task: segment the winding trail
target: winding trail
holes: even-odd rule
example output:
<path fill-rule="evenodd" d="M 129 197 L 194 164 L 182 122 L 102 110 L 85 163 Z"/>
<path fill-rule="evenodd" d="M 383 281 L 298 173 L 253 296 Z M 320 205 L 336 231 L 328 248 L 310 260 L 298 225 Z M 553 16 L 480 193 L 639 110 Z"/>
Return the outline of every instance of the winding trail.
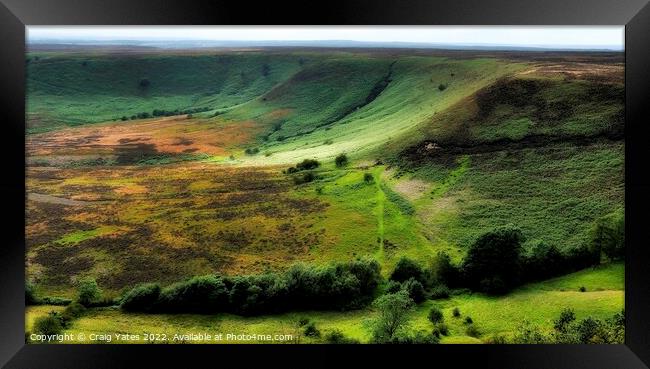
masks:
<path fill-rule="evenodd" d="M 373 177 L 377 191 L 376 198 L 377 206 L 376 204 L 377 220 L 378 228 L 377 228 L 379 243 L 379 249 L 377 252 L 376 257 L 380 263 L 384 261 L 384 209 L 386 200 L 386 196 L 380 185 L 381 176 L 379 172 L 377 175 L 373 172 Z"/>

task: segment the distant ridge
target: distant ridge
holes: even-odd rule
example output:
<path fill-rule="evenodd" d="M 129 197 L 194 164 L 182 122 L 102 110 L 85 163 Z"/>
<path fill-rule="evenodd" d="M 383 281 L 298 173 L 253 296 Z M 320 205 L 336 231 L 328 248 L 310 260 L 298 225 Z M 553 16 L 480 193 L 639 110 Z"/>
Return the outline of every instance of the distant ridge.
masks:
<path fill-rule="evenodd" d="M 160 48 L 167 49 L 210 48 L 220 47 L 227 48 L 260 47 L 300 47 L 333 48 L 394 48 L 464 50 L 497 51 L 569 51 L 622 52 L 623 48 L 614 45 L 595 48 L 586 48 L 579 45 L 557 47 L 539 46 L 524 46 L 501 44 L 463 44 L 441 43 L 403 42 L 378 42 L 343 40 L 289 40 L 285 41 L 265 40 L 254 41 L 222 40 L 99 40 L 47 39 L 34 39 L 27 42 L 30 49 L 38 49 L 46 45 L 50 47 L 57 46 L 61 48 L 79 46 L 122 46 Z"/>

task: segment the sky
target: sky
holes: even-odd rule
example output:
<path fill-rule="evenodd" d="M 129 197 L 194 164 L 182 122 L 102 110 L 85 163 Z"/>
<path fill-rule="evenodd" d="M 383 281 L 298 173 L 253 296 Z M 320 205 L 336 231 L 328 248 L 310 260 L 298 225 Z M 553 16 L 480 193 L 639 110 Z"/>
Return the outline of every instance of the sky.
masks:
<path fill-rule="evenodd" d="M 50 26 L 28 26 L 27 31 L 28 43 L 35 43 L 56 40 L 60 42 L 127 41 L 315 41 L 338 40 L 372 42 L 409 42 L 460 45 L 493 45 L 532 47 L 624 50 L 624 26 L 587 27 L 583 26 L 567 27 L 562 26 L 528 27 L 480 26 L 473 27 L 443 26 L 257 26 L 127 26 L 115 27 L 93 26 L 84 27 Z"/>

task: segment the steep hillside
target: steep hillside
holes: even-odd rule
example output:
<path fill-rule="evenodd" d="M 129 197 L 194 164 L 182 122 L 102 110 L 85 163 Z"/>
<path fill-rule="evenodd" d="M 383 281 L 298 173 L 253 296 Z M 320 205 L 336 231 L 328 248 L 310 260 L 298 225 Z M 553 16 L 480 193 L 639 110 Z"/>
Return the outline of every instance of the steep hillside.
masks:
<path fill-rule="evenodd" d="M 291 55 L 271 55 L 253 52 L 205 54 L 105 54 L 36 52 L 27 55 L 27 103 L 28 127 L 33 131 L 46 130 L 65 125 L 74 125 L 107 121 L 144 113 L 152 113 L 155 108 L 171 111 L 192 108 L 214 109 L 228 107 L 247 101 L 268 91 L 278 83 L 285 80 L 299 69 L 306 59 Z"/>

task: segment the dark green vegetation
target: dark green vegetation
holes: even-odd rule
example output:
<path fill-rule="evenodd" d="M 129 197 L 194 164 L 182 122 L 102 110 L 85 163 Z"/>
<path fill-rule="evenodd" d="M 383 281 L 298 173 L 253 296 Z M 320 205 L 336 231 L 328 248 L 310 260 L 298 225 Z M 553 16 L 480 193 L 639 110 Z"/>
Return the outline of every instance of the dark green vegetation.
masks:
<path fill-rule="evenodd" d="M 152 284 L 140 285 L 128 292 L 121 300 L 121 307 L 128 311 L 203 313 L 229 312 L 244 315 L 253 315 L 265 313 L 275 313 L 291 310 L 342 310 L 362 307 L 370 301 L 380 281 L 380 267 L 377 262 L 368 260 L 358 260 L 347 263 L 318 268 L 296 265 L 284 273 L 233 277 L 210 276 L 198 277 L 161 289 L 158 285 Z"/>
<path fill-rule="evenodd" d="M 551 322 L 563 306 L 574 308 L 577 316 L 562 328 L 573 337 L 554 341 L 616 342 L 609 334 L 618 328 L 607 319 L 623 308 L 621 259 L 624 252 L 624 143 L 622 57 L 617 54 L 492 53 L 412 51 L 267 49 L 263 50 L 132 52 L 37 52 L 28 54 L 27 276 L 26 301 L 30 306 L 29 329 L 45 331 L 130 331 L 141 324 L 156 332 L 181 324 L 194 327 L 238 328 L 252 325 L 266 333 L 291 332 L 310 342 L 350 343 L 359 342 L 406 343 L 515 342 L 519 323 L 530 318 L 544 338 L 555 334 Z"/>
<path fill-rule="evenodd" d="M 570 307 L 561 312 L 558 318 L 554 320 L 553 331 L 549 334 L 542 332 L 539 327 L 525 321 L 519 326 L 515 335 L 512 340 L 512 343 L 523 344 L 546 344 L 550 343 L 567 344 L 623 344 L 625 339 L 625 314 L 624 310 L 611 317 L 604 320 L 587 317 L 577 321 L 574 311 Z"/>

